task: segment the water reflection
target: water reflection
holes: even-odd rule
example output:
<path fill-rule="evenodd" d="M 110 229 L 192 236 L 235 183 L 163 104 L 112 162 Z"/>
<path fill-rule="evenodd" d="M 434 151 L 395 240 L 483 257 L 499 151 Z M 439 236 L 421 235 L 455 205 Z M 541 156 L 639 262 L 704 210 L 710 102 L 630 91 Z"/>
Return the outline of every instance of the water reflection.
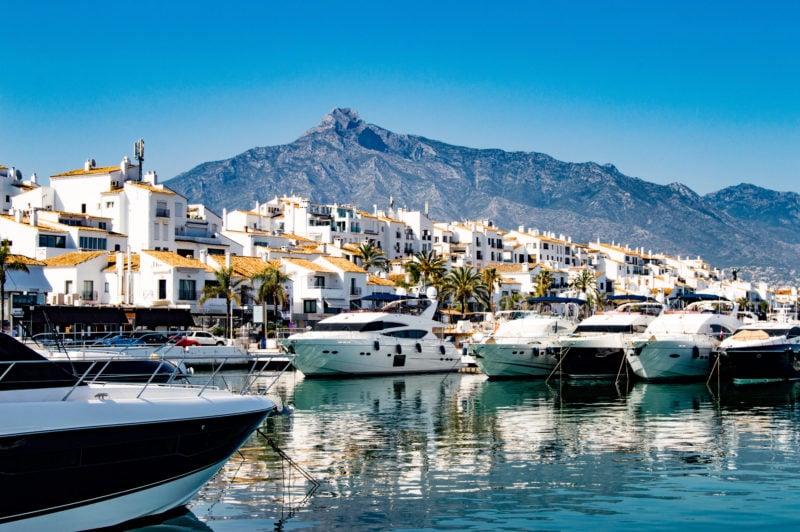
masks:
<path fill-rule="evenodd" d="M 721 526 L 725 523 L 785 526 L 794 522 L 792 492 L 799 487 L 797 410 L 799 389 L 794 383 L 750 387 L 636 383 L 619 386 L 606 382 L 489 381 L 483 376 L 466 374 L 365 378 L 341 380 L 311 380 L 294 373 L 281 376 L 269 390 L 294 409 L 293 415 L 270 418 L 262 431 L 322 484 L 308 500 L 309 483 L 279 459 L 257 434 L 189 506 L 196 516 L 214 530 L 241 528 L 351 528 L 355 530 L 398 528 L 463 529 L 580 528 L 602 526 L 620 528 L 692 526 Z"/>

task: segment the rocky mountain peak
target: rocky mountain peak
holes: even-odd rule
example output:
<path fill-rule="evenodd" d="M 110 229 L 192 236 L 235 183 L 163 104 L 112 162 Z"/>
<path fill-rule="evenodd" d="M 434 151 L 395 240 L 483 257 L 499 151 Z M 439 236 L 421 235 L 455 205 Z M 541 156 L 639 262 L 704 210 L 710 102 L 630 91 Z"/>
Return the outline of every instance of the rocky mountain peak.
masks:
<path fill-rule="evenodd" d="M 329 113 L 325 115 L 316 127 L 311 129 L 306 133 L 321 132 L 328 130 L 334 130 L 339 133 L 357 128 L 364 124 L 357 111 L 350 108 L 335 108 Z"/>

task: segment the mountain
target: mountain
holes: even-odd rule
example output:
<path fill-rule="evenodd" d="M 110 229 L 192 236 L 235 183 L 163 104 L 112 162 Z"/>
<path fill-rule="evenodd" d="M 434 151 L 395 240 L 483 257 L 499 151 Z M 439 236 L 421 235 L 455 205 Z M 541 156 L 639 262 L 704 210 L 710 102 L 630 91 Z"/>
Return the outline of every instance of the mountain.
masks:
<path fill-rule="evenodd" d="M 797 194 L 772 192 L 750 185 L 740 185 L 703 197 L 681 184 L 659 185 L 622 174 L 611 164 L 562 162 L 542 153 L 460 147 L 414 135 L 398 134 L 365 122 L 353 109 L 335 109 L 297 140 L 283 146 L 257 147 L 226 160 L 204 163 L 168 181 L 168 187 L 219 212 L 223 209 L 250 208 L 277 195 L 298 194 L 323 203 L 349 203 L 370 211 L 373 205 L 387 206 L 391 196 L 397 206 L 422 210 L 427 202 L 431 217 L 436 220 L 491 219 L 501 228 L 510 229 L 523 225 L 570 236 L 582 243 L 599 239 L 676 255 L 700 256 L 718 268 L 736 267 L 742 272 L 771 282 L 792 280 L 797 274 L 794 264 L 800 250 L 800 202 Z"/>

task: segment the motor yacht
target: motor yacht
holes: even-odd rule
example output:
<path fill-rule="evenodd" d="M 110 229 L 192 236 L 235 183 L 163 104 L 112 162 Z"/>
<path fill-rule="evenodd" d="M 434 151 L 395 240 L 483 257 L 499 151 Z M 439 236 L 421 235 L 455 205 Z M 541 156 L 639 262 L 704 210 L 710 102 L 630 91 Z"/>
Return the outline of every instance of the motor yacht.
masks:
<path fill-rule="evenodd" d="M 511 378 L 544 378 L 551 374 L 557 363 L 557 351 L 553 349 L 554 342 L 560 336 L 573 331 L 577 326 L 579 310 L 585 301 L 577 298 L 545 297 L 529 299 L 528 303 L 538 308 L 515 319 L 499 322 L 492 333 L 478 343 L 471 344 L 468 349 L 480 369 L 492 379 Z"/>
<path fill-rule="evenodd" d="M 558 338 L 558 372 L 565 377 L 576 379 L 604 379 L 620 377 L 627 377 L 625 357 L 626 350 L 632 338 L 645 331 L 647 327 L 664 309 L 663 304 L 640 297 L 627 296 L 624 302 L 612 310 L 600 311 L 580 322 L 573 332 Z"/>
<path fill-rule="evenodd" d="M 800 323 L 793 321 L 763 321 L 742 326 L 730 337 L 721 342 L 718 348 L 722 375 L 736 383 L 760 382 L 778 380 L 791 380 L 800 379 Z"/>
<path fill-rule="evenodd" d="M 0 333 L 0 492 L 0 530 L 81 530 L 117 526 L 128 521 L 159 514 L 186 504 L 275 408 L 275 403 L 264 396 L 237 394 L 210 387 L 90 382 L 63 368 L 9 336 Z"/>
<path fill-rule="evenodd" d="M 722 340 L 733 334 L 742 324 L 737 318 L 737 306 L 728 300 L 720 297 L 703 294 L 693 294 L 680 297 L 682 303 L 687 303 L 684 308 L 666 310 L 657 318 L 650 323 L 644 333 L 634 338 L 626 353 L 626 357 L 631 369 L 637 377 L 647 380 L 663 380 L 700 379 L 708 377 L 714 358 L 714 351 Z"/>
<path fill-rule="evenodd" d="M 444 323 L 435 319 L 437 302 L 435 289 L 429 289 L 425 297 L 402 296 L 377 310 L 354 311 L 338 314 L 322 320 L 311 330 L 294 334 L 277 342 L 292 359 L 295 367 L 307 377 L 335 377 L 340 376 L 430 373 L 454 371 L 463 365 L 461 354 L 452 341 L 444 337 Z"/>

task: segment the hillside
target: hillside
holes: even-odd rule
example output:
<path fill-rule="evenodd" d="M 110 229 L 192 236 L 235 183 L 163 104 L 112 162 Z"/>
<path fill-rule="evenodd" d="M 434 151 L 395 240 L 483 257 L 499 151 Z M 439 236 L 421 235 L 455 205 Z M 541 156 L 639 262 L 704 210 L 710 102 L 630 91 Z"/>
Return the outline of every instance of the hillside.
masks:
<path fill-rule="evenodd" d="M 522 225 L 572 236 L 575 241 L 605 240 L 677 255 L 699 255 L 718 268 L 737 267 L 744 273 L 767 280 L 793 280 L 797 274 L 794 265 L 800 246 L 798 195 L 774 192 L 743 184 L 703 197 L 682 184 L 658 185 L 620 173 L 613 165 L 561 162 L 545 154 L 459 147 L 414 135 L 398 134 L 365 122 L 352 109 L 335 109 L 297 140 L 287 145 L 255 148 L 226 160 L 203 163 L 166 183 L 193 202 L 202 202 L 214 210 L 247 208 L 278 195 L 295 193 L 319 202 L 350 203 L 370 211 L 373 205 L 386 206 L 392 197 L 396 206 L 422 210 L 427 202 L 431 217 L 438 220 L 491 219 L 500 227 L 510 229 Z"/>

